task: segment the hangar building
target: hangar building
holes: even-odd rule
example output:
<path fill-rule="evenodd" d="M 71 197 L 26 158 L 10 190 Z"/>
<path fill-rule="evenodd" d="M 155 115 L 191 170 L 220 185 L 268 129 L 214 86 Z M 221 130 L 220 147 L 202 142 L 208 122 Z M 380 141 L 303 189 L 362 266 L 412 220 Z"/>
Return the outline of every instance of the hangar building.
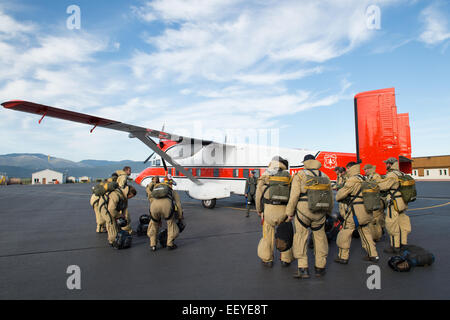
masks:
<path fill-rule="evenodd" d="M 64 174 L 59 172 L 48 169 L 46 169 L 41 171 L 33 173 L 32 176 L 32 184 L 52 184 L 65 183 L 66 178 Z"/>

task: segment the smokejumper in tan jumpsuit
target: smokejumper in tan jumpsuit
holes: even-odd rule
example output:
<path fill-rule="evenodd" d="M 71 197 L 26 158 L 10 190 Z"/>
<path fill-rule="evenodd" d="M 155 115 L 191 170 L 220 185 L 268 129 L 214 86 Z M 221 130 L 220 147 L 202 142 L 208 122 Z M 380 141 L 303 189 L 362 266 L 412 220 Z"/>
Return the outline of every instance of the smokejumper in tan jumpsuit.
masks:
<path fill-rule="evenodd" d="M 285 221 L 286 217 L 285 210 L 287 205 L 277 204 L 264 204 L 264 210 L 261 204 L 262 196 L 264 193 L 264 199 L 268 197 L 267 193 L 263 191 L 268 187 L 269 181 L 269 172 L 276 172 L 279 170 L 287 170 L 287 167 L 282 163 L 274 160 L 270 162 L 268 169 L 258 180 L 255 197 L 255 204 L 258 215 L 262 215 L 263 223 L 263 236 L 258 245 L 257 252 L 258 256 L 264 264 L 269 264 L 273 263 L 274 253 L 275 229 L 276 226 Z M 289 265 L 293 260 L 292 252 L 292 248 L 281 253 L 281 261 Z"/>
<path fill-rule="evenodd" d="M 167 247 L 174 247 L 174 241 L 179 234 L 179 229 L 176 223 L 175 210 L 178 214 L 178 219 L 183 220 L 183 213 L 180 198 L 177 192 L 172 189 L 172 184 L 164 182 L 165 184 L 169 185 L 171 196 L 164 198 L 149 198 L 150 206 L 151 220 L 147 234 L 150 239 L 150 247 L 156 247 L 159 228 L 161 226 L 161 222 L 164 217 L 167 223 Z"/>
<path fill-rule="evenodd" d="M 378 185 L 382 191 L 389 191 L 386 200 L 387 205 L 385 221 L 386 229 L 390 237 L 390 241 L 391 249 L 398 250 L 401 245 L 407 245 L 407 239 L 408 235 L 411 231 L 411 226 L 410 219 L 406 214 L 407 206 L 404 202 L 400 192 L 398 190 L 400 183 L 398 177 L 402 174 L 399 170 L 398 161 L 393 161 L 397 159 L 392 159 L 393 162 L 384 179 L 381 180 Z M 391 160 L 391 158 L 387 160 L 386 161 Z"/>
<path fill-rule="evenodd" d="M 298 259 L 298 269 L 308 269 L 307 244 L 310 230 L 311 228 L 314 243 L 315 265 L 316 269 L 325 269 L 328 252 L 328 242 L 324 226 L 326 219 L 326 213 L 314 213 L 309 210 L 306 186 L 306 182 L 310 176 L 316 175 L 319 176 L 319 170 L 322 165 L 318 160 L 311 159 L 303 162 L 305 169 L 296 173 L 293 179 L 289 202 L 286 209 L 286 214 L 294 219 L 295 231 L 293 245 L 293 252 L 294 258 Z M 323 172 L 320 176 L 327 177 Z"/>
<path fill-rule="evenodd" d="M 338 258 L 335 261 L 340 263 L 347 262 L 349 258 L 350 248 L 353 232 L 356 228 L 360 235 L 362 247 L 366 250 L 369 259 L 370 257 L 374 262 L 378 260 L 378 254 L 369 227 L 372 217 L 366 210 L 363 201 L 361 193 L 360 195 L 362 177 L 359 177 L 360 173 L 360 164 L 356 164 L 347 169 L 347 180 L 343 188 L 339 189 L 336 195 L 336 200 L 341 201 L 349 197 L 354 200 L 352 205 L 345 205 L 346 212 L 344 218 L 343 228 L 340 231 L 337 237 L 336 243 L 339 248 Z"/>

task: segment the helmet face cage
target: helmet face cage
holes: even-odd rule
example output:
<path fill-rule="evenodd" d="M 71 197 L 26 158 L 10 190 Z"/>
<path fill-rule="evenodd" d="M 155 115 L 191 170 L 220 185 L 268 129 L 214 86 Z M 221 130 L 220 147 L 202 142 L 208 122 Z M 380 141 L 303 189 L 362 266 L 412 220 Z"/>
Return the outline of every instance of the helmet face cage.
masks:
<path fill-rule="evenodd" d="M 141 224 L 149 224 L 150 220 L 150 216 L 148 215 L 144 215 L 140 216 L 139 220 Z"/>
<path fill-rule="evenodd" d="M 118 226 L 122 228 L 126 226 L 127 224 L 127 220 L 123 218 L 119 218 L 115 220 L 117 221 L 116 222 Z"/>

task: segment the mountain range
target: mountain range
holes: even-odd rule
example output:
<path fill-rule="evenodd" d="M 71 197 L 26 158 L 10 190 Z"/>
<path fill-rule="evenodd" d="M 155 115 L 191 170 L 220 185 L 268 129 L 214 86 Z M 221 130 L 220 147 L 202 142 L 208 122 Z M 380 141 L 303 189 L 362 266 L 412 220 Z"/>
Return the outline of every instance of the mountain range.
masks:
<path fill-rule="evenodd" d="M 141 162 L 126 160 L 118 161 L 96 160 L 86 160 L 75 162 L 70 160 L 52 157 L 42 154 L 21 153 L 19 154 L 10 154 L 0 155 L 0 173 L 4 173 L 11 178 L 31 178 L 32 173 L 46 169 L 50 169 L 65 173 L 69 176 L 73 176 L 77 177 L 86 176 L 93 178 L 92 179 L 109 177 L 115 171 L 121 169 L 125 166 L 130 166 L 133 173 L 138 173 L 149 166 Z"/>

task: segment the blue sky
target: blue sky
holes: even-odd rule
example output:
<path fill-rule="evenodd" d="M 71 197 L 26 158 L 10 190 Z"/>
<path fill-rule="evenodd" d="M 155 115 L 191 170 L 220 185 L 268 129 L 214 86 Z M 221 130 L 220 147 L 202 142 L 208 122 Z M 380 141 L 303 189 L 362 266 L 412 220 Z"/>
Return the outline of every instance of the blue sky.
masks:
<path fill-rule="evenodd" d="M 221 140 L 232 132 L 246 136 L 252 130 L 278 130 L 282 147 L 349 152 L 355 152 L 353 96 L 359 92 L 390 87 L 396 87 L 398 111 L 410 113 L 413 156 L 450 154 L 450 89 L 449 77 L 450 73 L 450 2 L 442 0 L 322 1 L 226 0 L 104 1 L 0 1 L 0 100 L 22 99 L 97 115 L 158 130 L 164 124 L 167 131 L 201 138 Z M 144 145 L 122 133 L 99 128 L 91 135 L 87 126 L 46 118 L 41 125 L 37 125 L 38 117 L 2 109 L 0 113 L 0 153 L 37 152 L 79 161 L 83 159 L 144 160 L 150 152 Z M 70 30 L 66 27 L 67 7 L 74 4 L 81 9 L 81 30 Z M 377 6 L 381 11 L 380 29 L 368 28 L 367 8 L 371 5 Z"/>

